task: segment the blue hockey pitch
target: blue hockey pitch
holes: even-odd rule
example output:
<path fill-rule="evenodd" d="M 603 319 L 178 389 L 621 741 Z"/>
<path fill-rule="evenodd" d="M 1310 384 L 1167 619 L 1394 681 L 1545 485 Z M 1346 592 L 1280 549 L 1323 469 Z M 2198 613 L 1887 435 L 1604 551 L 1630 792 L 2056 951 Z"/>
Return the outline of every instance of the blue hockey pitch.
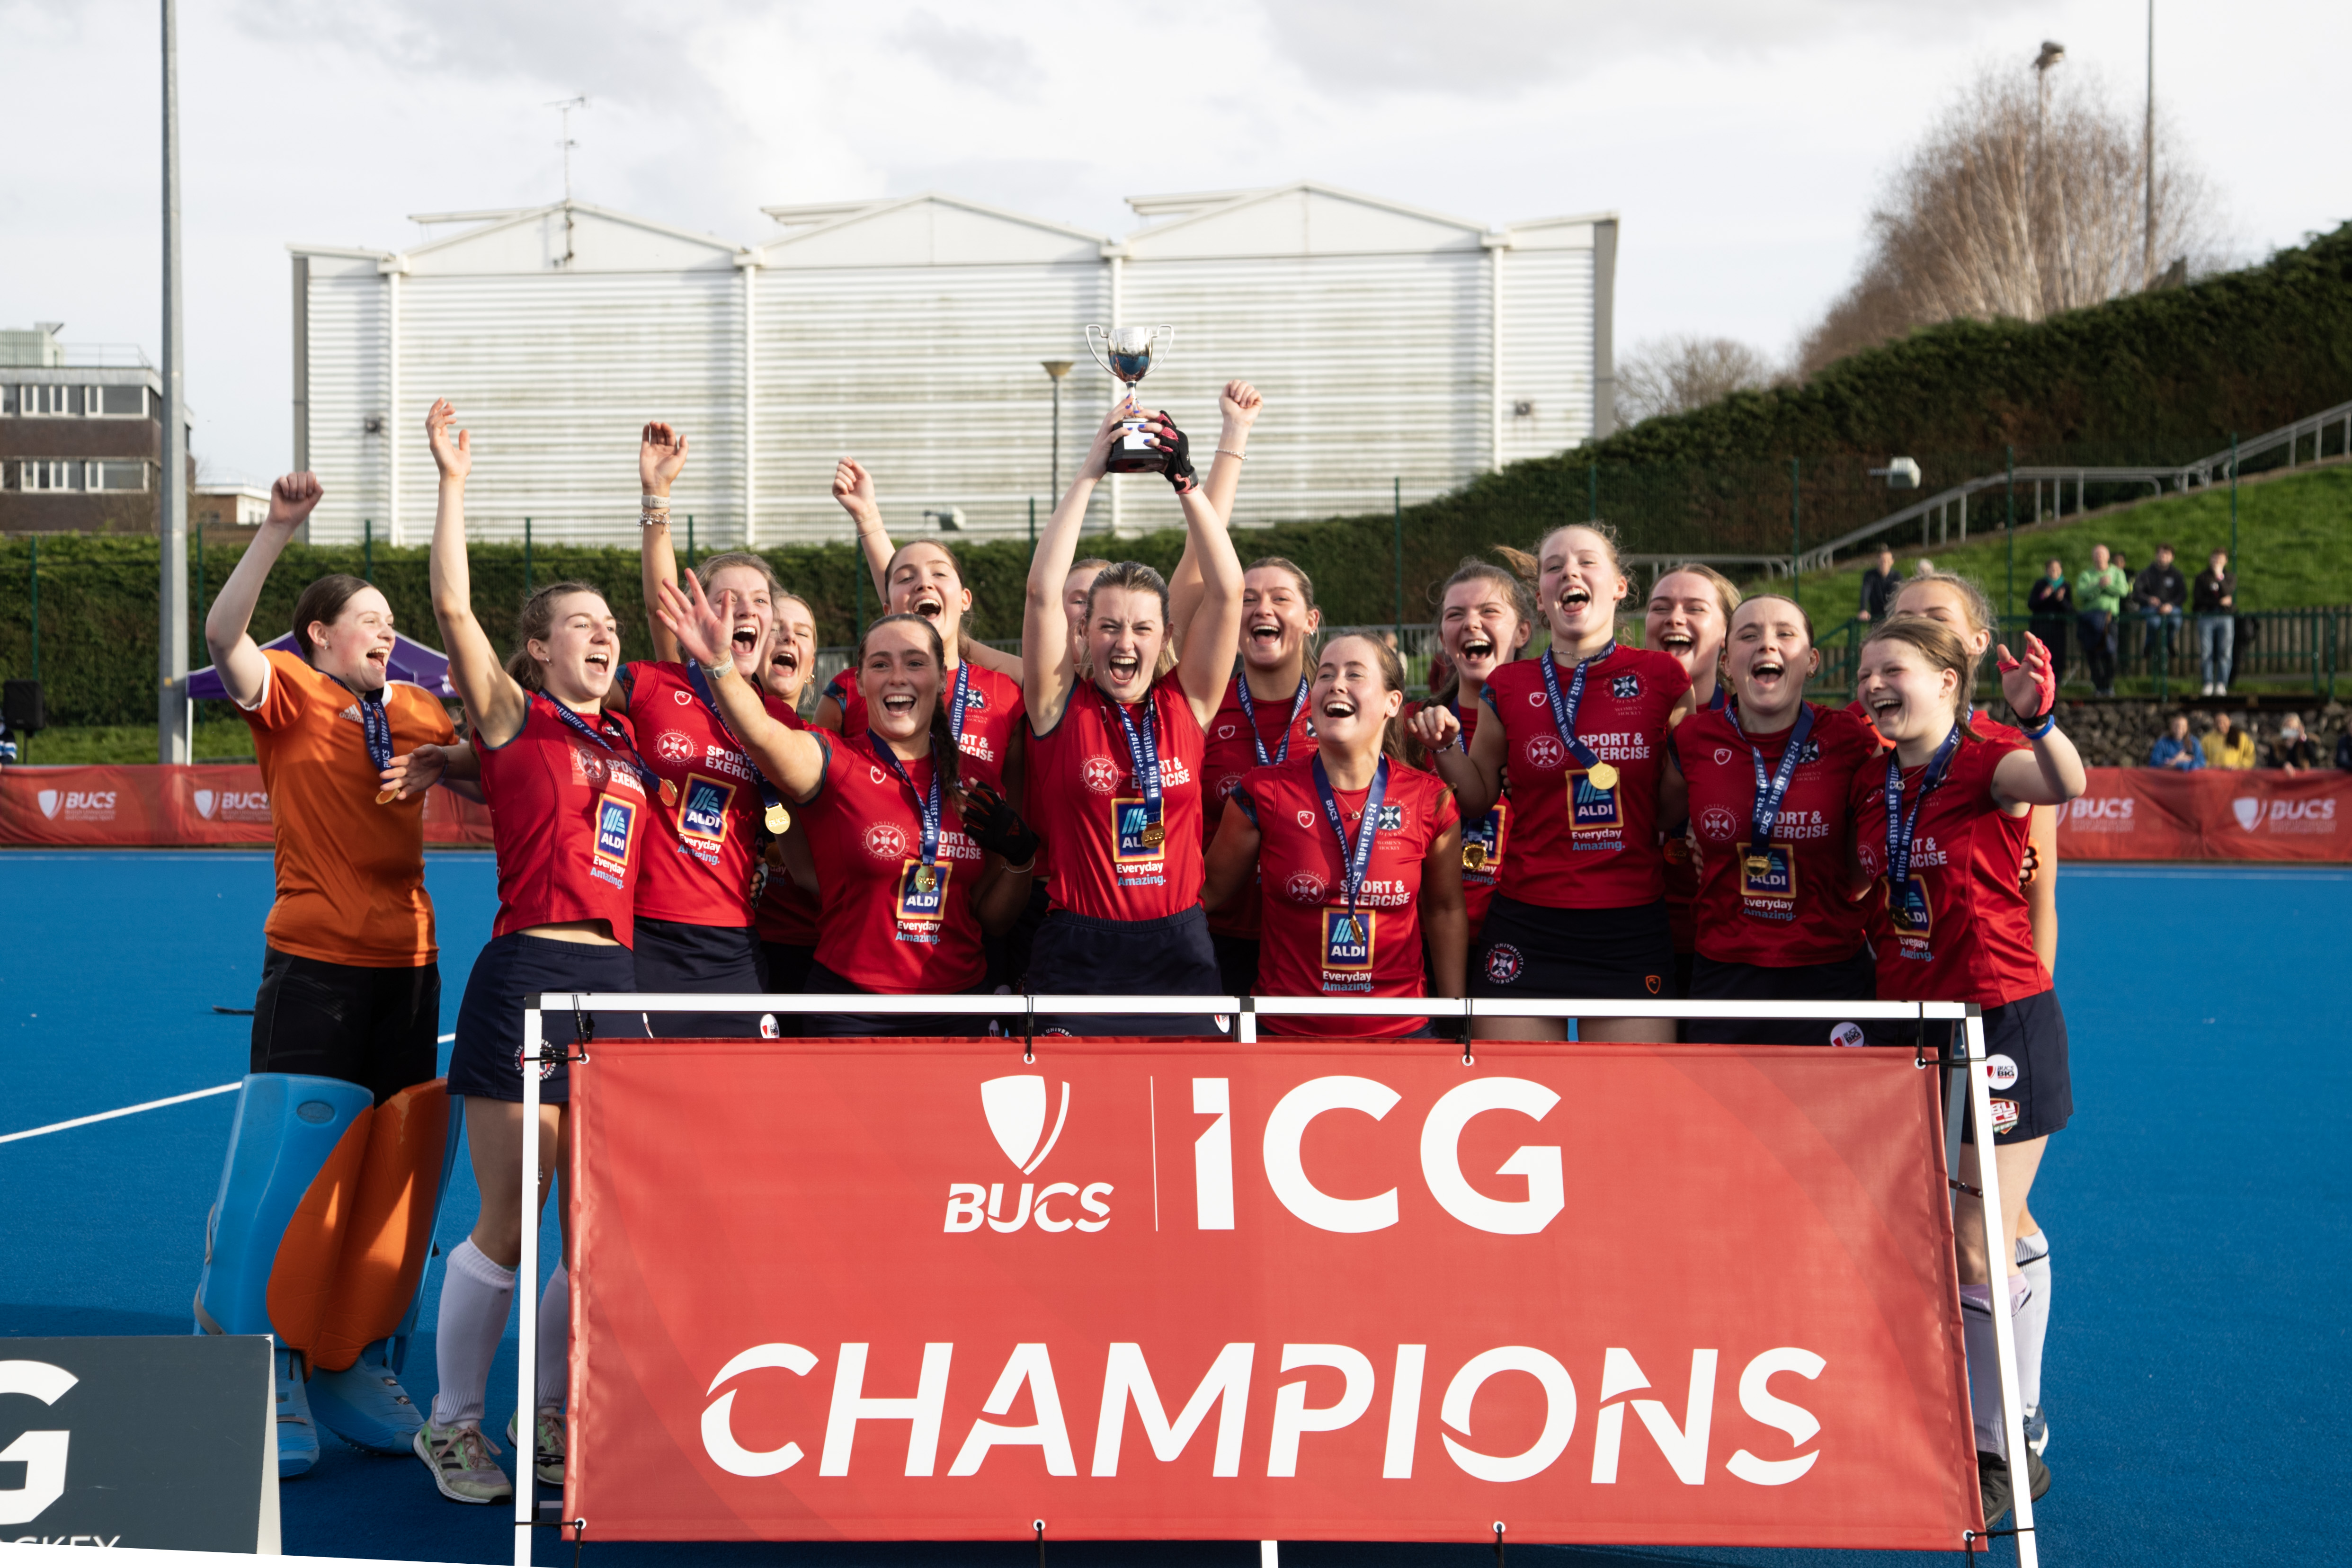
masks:
<path fill-rule="evenodd" d="M 2352 1107 L 2352 1013 L 2338 987 L 2352 907 L 2352 871 L 2068 867 L 2062 875 L 2060 993 L 2070 1023 L 2077 1112 L 2045 1158 L 2032 1206 L 2053 1242 L 2053 1316 L 2043 1378 L 2056 1487 L 2037 1510 L 2043 1561 L 2058 1568 L 2174 1563 L 2294 1563 L 2340 1559 L 2343 1435 L 2352 1415 L 2346 1114 Z M 0 859 L 0 1135 L 236 1081 L 246 1070 L 249 1020 L 211 1009 L 252 1005 L 273 878 L 266 854 L 21 851 Z M 0 1145 L 0 1335 L 184 1333 L 235 1097 L 225 1093 Z M 287 1552 L 488 1563 L 509 1560 L 510 1510 L 446 1503 L 414 1458 L 367 1456 L 322 1435 L 321 1462 L 281 1491 Z M 791 1568 L 1018 1568 L 1034 1560 L 1030 1545 L 663 1545 L 595 1542 L 592 1527 L 582 1568 L 786 1563 Z M 494 911 L 494 871 L 487 856 L 449 852 L 427 862 L 442 930 L 445 1034 Z M 1511 1555 L 1541 1564 L 1875 1564 L 1911 1561 L 1888 1553 L 1519 1547 Z M 1286 1544 L 1284 1568 L 1486 1568 L 1490 1546 Z M 1256 1563 L 1254 1543 L 1079 1544 L 1054 1544 L 1053 1568 Z M 445 1247 L 467 1233 L 479 1201 L 462 1161 L 439 1227 Z M 488 1428 L 502 1429 L 513 1398 L 512 1330 L 491 1379 Z M 404 1383 L 422 1401 L 435 1387 L 430 1332 L 413 1345 Z M 539 1560 L 569 1564 L 572 1549 L 547 1533 Z M 433 1323 L 441 1271 L 428 1272 L 422 1322 Z"/>

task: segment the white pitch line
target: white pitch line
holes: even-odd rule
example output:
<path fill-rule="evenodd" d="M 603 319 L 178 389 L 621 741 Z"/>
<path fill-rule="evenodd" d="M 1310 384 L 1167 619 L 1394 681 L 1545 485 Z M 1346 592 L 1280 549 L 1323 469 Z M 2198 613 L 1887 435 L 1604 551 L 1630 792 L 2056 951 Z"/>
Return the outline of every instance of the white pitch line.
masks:
<path fill-rule="evenodd" d="M 233 1091 L 241 1087 L 241 1080 L 74 1119 L 0 1136 L 0 1144 L 6 1143 L 64 1131 Z M 454 1039 L 454 1034 L 439 1036 L 436 1043 L 446 1043 Z"/>

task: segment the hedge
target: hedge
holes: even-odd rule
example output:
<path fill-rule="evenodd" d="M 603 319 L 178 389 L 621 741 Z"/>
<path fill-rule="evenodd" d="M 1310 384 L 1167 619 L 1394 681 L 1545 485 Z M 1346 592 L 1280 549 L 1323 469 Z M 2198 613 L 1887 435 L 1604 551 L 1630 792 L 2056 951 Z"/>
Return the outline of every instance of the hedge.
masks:
<path fill-rule="evenodd" d="M 1882 516 L 1893 504 L 1884 484 L 1864 471 L 1898 453 L 1919 458 L 1930 488 L 1998 469 L 2011 447 L 2019 463 L 2180 462 L 2352 397 L 2352 223 L 2247 269 L 2031 323 L 1951 321 L 1846 358 L 1801 385 L 1738 395 L 1686 415 L 1653 419 L 1582 448 L 1513 465 L 1403 512 L 1404 620 L 1431 619 L 1431 593 L 1464 557 L 1498 542 L 1529 546 L 1548 526 L 1598 514 L 1616 524 L 1629 551 L 1663 553 L 1787 553 L 1796 531 L 1816 541 Z M 42 544 L 42 668 L 58 723 L 152 722 L 156 661 L 157 546 L 152 538 L 54 538 Z M 1330 623 L 1384 622 L 1398 615 L 1395 520 L 1385 513 L 1251 529 L 1238 540 L 1244 556 L 1286 555 L 1309 572 Z M 861 574 L 849 544 L 778 548 L 766 552 L 783 579 L 812 601 L 825 644 L 854 638 Z M 1017 539 L 957 543 L 982 637 L 1016 637 L 1030 547 Z M 646 651 L 635 556 L 629 551 L 548 545 L 533 549 L 531 580 L 578 576 L 603 585 L 626 628 L 630 656 Z M 503 647 L 526 589 L 521 549 L 484 544 L 472 550 L 477 610 Z M 257 635 L 283 632 L 300 585 L 326 571 L 362 571 L 361 549 L 292 547 L 256 612 Z M 0 541 L 0 673 L 29 673 L 26 540 Z M 377 549 L 372 571 L 406 627 L 432 641 L 425 551 Z M 1171 531 L 1116 542 L 1117 554 L 1170 568 L 1182 538 Z M 207 590 L 217 590 L 236 555 L 215 548 L 204 562 Z M 204 664 L 199 610 L 192 613 L 191 661 Z"/>

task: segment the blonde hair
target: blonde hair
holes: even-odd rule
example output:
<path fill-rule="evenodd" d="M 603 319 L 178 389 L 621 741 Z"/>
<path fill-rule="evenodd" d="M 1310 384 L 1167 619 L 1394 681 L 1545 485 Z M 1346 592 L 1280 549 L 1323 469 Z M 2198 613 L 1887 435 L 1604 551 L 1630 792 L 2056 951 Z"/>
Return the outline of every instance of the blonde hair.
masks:
<path fill-rule="evenodd" d="M 1539 569 L 1540 558 L 1550 539 L 1565 531 L 1580 529 L 1589 532 L 1601 541 L 1604 547 L 1612 567 L 1622 580 L 1626 577 L 1621 556 L 1621 542 L 1614 527 L 1598 520 L 1561 523 L 1547 530 L 1538 539 L 1531 564 Z"/>
<path fill-rule="evenodd" d="M 1487 582 L 1503 590 L 1520 627 L 1531 633 L 1539 618 L 1532 585 L 1537 563 L 1524 552 L 1509 546 L 1491 546 L 1492 552 L 1506 563 L 1501 565 L 1475 556 L 1465 556 L 1452 575 L 1432 591 L 1432 604 L 1438 609 L 1442 622 L 1444 601 L 1454 586 L 1472 582 Z M 1441 691 L 1433 688 L 1430 695 L 1433 700 L 1452 700 L 1459 695 L 1461 672 L 1454 668 L 1452 681 Z"/>
<path fill-rule="evenodd" d="M 1660 574 L 1661 583 L 1666 576 L 1685 574 L 1696 575 L 1706 581 L 1714 587 L 1717 598 L 1727 621 L 1742 602 L 1743 596 L 1738 586 L 1727 576 L 1710 565 L 1696 562 L 1685 562 Z"/>
<path fill-rule="evenodd" d="M 707 586 L 718 572 L 732 568 L 742 568 L 756 572 L 766 583 L 772 596 L 782 591 L 782 584 L 771 564 L 762 557 L 748 552 L 738 551 L 715 553 L 706 557 L 694 568 L 699 580 Z"/>
<path fill-rule="evenodd" d="M 1919 584 L 1940 584 L 1949 587 L 1959 599 L 1972 632 L 1988 636 L 1986 653 L 1990 652 L 1991 637 L 1998 629 L 1998 617 L 1989 595 L 1973 579 L 1948 570 L 1931 567 L 1901 583 L 1894 598 L 1898 604 L 1904 591 Z M 1986 654 L 1977 654 L 1964 675 L 1968 689 L 1972 693 Z"/>
<path fill-rule="evenodd" d="M 1727 623 L 1738 608 L 1771 602 L 1783 603 L 1796 611 L 1803 626 L 1808 646 L 1811 647 L 1814 643 L 1815 632 L 1810 616 L 1797 600 L 1788 595 L 1773 592 L 1766 592 L 1740 598 L 1735 604 L 1733 610 L 1726 615 Z"/>
<path fill-rule="evenodd" d="M 1863 650 L 1881 640 L 1899 641 L 1914 647 L 1934 668 L 1950 670 L 1958 678 L 1952 700 L 1956 720 L 1962 714 L 1969 700 L 1975 660 L 1961 637 L 1944 623 L 1916 613 L 1898 613 L 1874 626 L 1862 640 Z"/>
<path fill-rule="evenodd" d="M 1096 595 L 1105 588 L 1150 592 L 1156 595 L 1162 615 L 1163 645 L 1154 667 L 1155 679 L 1175 668 L 1179 658 L 1174 628 L 1168 625 L 1170 605 L 1167 581 L 1156 569 L 1138 561 L 1104 563 L 1087 589 L 1086 624 L 1090 625 Z M 1087 679 L 1093 679 L 1089 639 L 1082 635 L 1078 651 L 1079 673 Z M 1081 562 L 1073 566 L 1074 573 L 1088 563 Z"/>

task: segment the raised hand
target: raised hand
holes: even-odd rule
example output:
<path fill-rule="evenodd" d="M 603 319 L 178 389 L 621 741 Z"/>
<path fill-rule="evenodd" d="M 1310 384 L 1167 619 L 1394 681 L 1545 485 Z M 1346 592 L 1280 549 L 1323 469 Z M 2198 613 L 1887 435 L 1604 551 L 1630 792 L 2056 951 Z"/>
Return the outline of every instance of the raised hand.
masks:
<path fill-rule="evenodd" d="M 1109 457 L 1114 447 L 1125 434 L 1123 420 L 1136 416 L 1131 389 L 1106 416 L 1096 434 L 1077 477 L 1091 479 L 1098 479 L 1105 476 Z"/>
<path fill-rule="evenodd" d="M 455 418 L 454 410 L 446 399 L 436 398 L 428 412 L 426 425 L 429 445 L 440 476 L 444 480 L 467 479 L 470 471 L 471 461 L 469 432 L 459 430 L 452 437 L 450 427 Z"/>
<path fill-rule="evenodd" d="M 985 782 L 976 782 L 958 795 L 957 806 L 967 834 L 985 849 L 1000 855 L 1008 865 L 1020 866 L 1033 862 L 1041 842 L 1038 835 L 1026 825 L 1002 794 Z"/>
<path fill-rule="evenodd" d="M 2021 661 L 2012 656 L 2005 645 L 1997 648 L 1998 664 L 2003 693 L 2014 711 L 2022 718 L 2036 719 L 2055 708 L 2057 680 L 2047 647 L 2030 632 L 2026 636 L 2026 655 Z"/>
<path fill-rule="evenodd" d="M 1434 752 L 1443 752 L 1452 745 L 1461 731 L 1461 723 L 1445 703 L 1433 702 L 1423 705 L 1415 710 L 1407 726 L 1412 734 L 1427 750 Z"/>
<path fill-rule="evenodd" d="M 1263 398 L 1251 383 L 1239 379 L 1227 383 L 1220 395 L 1219 409 L 1223 424 L 1230 431 L 1245 431 L 1254 423 L 1263 406 Z"/>
<path fill-rule="evenodd" d="M 694 570 L 685 572 L 685 592 L 668 582 L 658 584 L 659 598 L 655 612 L 664 626 L 671 632 L 688 656 L 709 668 L 732 660 L 733 591 L 723 590 L 716 605 L 708 597 Z"/>
<path fill-rule="evenodd" d="M 639 464 L 643 493 L 667 497 L 687 459 L 688 441 L 684 434 L 661 422 L 651 422 L 645 426 L 641 436 Z"/>
<path fill-rule="evenodd" d="M 832 482 L 832 493 L 838 503 L 862 526 L 869 526 L 880 520 L 877 491 L 870 473 L 853 458 L 845 458 L 837 461 Z"/>
<path fill-rule="evenodd" d="M 1180 496 L 1199 488 L 1199 481 L 1189 454 L 1189 437 L 1174 422 L 1171 415 L 1163 409 L 1156 416 L 1156 423 L 1145 427 L 1152 436 L 1153 445 L 1166 455 L 1166 460 L 1160 470 Z"/>
<path fill-rule="evenodd" d="M 314 473 L 305 471 L 281 476 L 272 486 L 268 512 L 263 527 L 290 530 L 301 524 L 323 497 L 323 488 Z"/>

